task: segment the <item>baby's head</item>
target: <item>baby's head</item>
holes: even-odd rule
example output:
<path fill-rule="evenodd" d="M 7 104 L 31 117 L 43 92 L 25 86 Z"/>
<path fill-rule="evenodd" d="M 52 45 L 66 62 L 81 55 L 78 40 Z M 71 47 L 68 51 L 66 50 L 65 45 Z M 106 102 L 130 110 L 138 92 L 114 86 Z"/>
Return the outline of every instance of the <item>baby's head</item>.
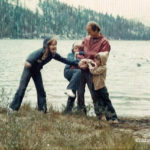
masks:
<path fill-rule="evenodd" d="M 78 42 L 74 42 L 76 43 L 73 43 L 72 47 L 72 51 L 73 53 L 78 52 L 79 52 L 80 44 Z"/>

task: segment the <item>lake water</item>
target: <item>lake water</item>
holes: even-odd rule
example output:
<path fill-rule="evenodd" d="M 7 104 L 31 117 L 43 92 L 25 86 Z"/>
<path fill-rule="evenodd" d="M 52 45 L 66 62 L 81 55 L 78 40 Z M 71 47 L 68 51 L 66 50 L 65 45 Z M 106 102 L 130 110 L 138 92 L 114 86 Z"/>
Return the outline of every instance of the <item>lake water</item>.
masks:
<path fill-rule="evenodd" d="M 111 51 L 108 62 L 108 68 L 106 85 L 107 85 L 110 97 L 118 115 L 121 116 L 150 116 L 150 41 L 110 41 L 111 47 Z M 0 88 L 5 88 L 6 91 L 13 91 L 9 96 L 11 100 L 17 89 L 23 68 L 24 62 L 27 56 L 33 51 L 41 47 L 43 40 L 0 40 Z M 65 65 L 59 62 L 53 60 L 42 68 L 42 73 L 44 85 L 47 95 L 47 99 L 48 105 L 52 104 L 56 108 L 60 108 L 61 106 L 66 104 L 67 97 L 64 93 L 68 82 L 63 75 L 63 70 Z M 26 95 L 24 99 L 23 98 L 23 103 L 30 102 L 33 107 L 35 107 L 37 102 L 36 97 L 36 91 L 32 80 L 31 80 L 27 89 Z M 58 45 L 57 50 L 62 56 L 66 57 L 70 51 L 72 46 L 73 41 L 69 40 L 64 41 L 62 40 L 58 40 Z M 90 96 L 88 88 L 86 88 L 85 99 L 86 97 L 86 104 L 92 105 L 92 100 Z M 92 110 L 90 114 L 94 114 Z"/>

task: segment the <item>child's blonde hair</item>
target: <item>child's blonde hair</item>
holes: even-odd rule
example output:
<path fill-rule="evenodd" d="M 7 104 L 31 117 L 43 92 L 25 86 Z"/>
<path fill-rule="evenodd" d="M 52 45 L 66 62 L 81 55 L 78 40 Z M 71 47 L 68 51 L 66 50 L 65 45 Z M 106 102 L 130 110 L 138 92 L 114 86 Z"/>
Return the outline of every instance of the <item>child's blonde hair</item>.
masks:
<path fill-rule="evenodd" d="M 99 54 L 97 54 L 93 57 L 96 59 L 100 61 L 101 63 L 101 58 Z"/>

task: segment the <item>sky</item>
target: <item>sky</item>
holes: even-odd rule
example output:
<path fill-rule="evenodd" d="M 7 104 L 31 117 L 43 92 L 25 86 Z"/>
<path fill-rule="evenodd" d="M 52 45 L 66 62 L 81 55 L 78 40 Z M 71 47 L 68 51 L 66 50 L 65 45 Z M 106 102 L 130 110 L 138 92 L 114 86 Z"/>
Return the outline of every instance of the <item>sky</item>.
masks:
<path fill-rule="evenodd" d="M 114 16 L 120 15 L 121 16 L 128 19 L 134 19 L 140 21 L 146 25 L 150 26 L 150 0 L 60 0 L 58 1 L 64 2 L 75 7 L 82 6 L 86 8 L 89 8 L 93 10 L 98 12 L 111 14 Z M 35 10 L 36 6 L 37 6 L 38 0 L 25 0 L 25 2 L 27 7 L 31 8 L 29 9 Z M 20 0 L 20 1 L 24 1 L 24 0 Z"/>

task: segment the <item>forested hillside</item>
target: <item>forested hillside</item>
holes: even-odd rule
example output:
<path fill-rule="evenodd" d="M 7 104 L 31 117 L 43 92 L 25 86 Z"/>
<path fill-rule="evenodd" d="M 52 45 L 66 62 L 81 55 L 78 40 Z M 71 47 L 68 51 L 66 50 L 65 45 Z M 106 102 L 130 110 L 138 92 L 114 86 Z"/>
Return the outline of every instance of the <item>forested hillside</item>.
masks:
<path fill-rule="evenodd" d="M 101 25 L 102 32 L 107 38 L 112 39 L 135 40 L 150 40 L 150 27 L 145 27 L 142 23 L 129 20 L 123 18 L 118 15 L 116 18 L 111 15 L 99 13 L 95 12 L 91 10 L 79 7 L 78 9 L 67 5 L 56 0 L 47 0 L 43 1 L 39 0 L 39 6 L 43 12 L 43 14 L 39 13 L 38 8 L 35 13 L 33 12 L 21 4 L 19 0 L 10 0 L 14 2 L 12 3 L 8 0 L 0 0 L 0 38 L 40 38 L 49 35 L 57 35 L 61 38 L 77 39 L 81 38 L 87 34 L 85 29 L 87 22 L 92 20 L 97 22 Z"/>

